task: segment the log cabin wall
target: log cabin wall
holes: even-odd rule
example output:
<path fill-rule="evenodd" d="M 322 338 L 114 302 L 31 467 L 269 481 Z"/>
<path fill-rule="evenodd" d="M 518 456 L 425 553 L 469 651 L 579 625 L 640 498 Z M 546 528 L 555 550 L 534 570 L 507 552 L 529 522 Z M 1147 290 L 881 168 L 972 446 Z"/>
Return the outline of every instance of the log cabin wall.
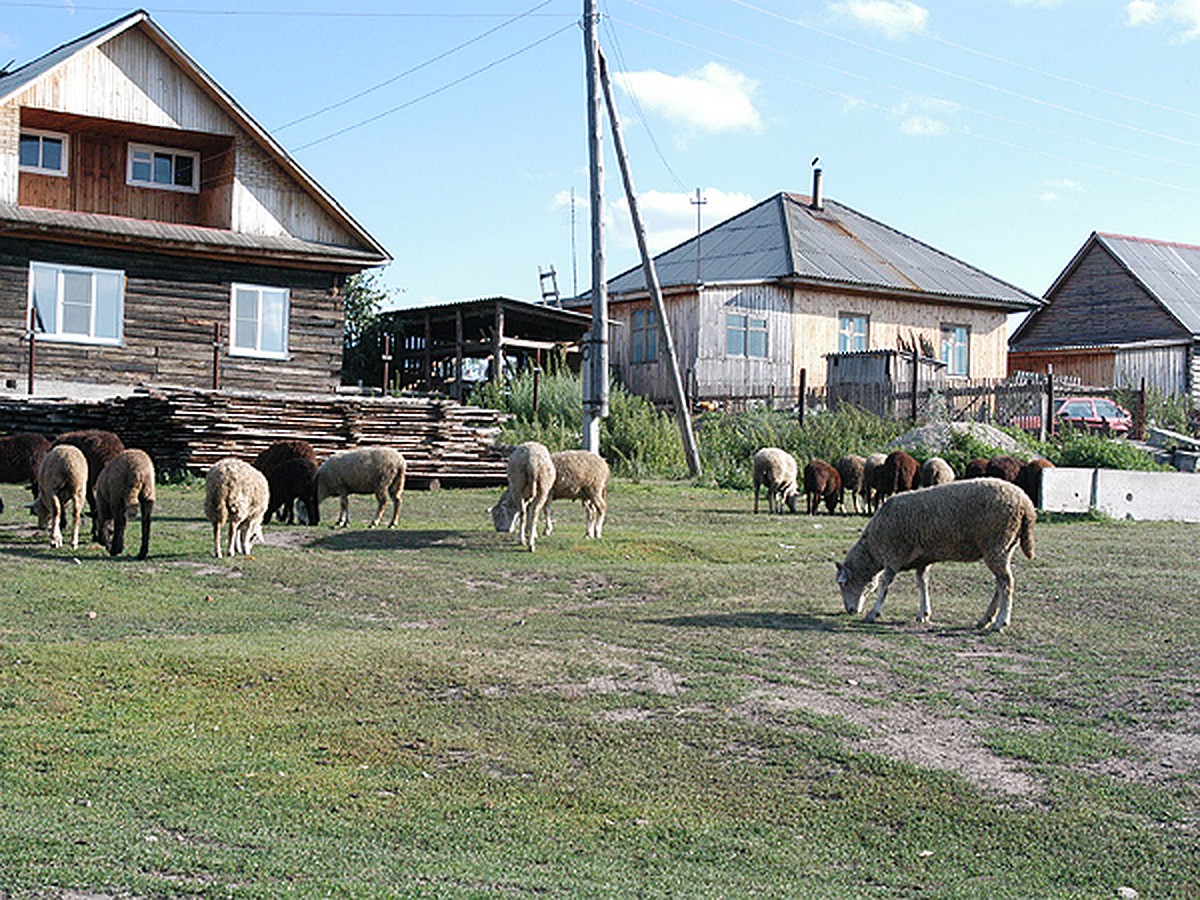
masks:
<path fill-rule="evenodd" d="M 213 323 L 220 323 L 224 340 L 220 357 L 220 385 L 235 389 L 328 392 L 340 385 L 343 321 L 340 303 L 335 291 L 341 280 L 335 273 L 147 254 L 0 238 L 0 378 L 24 384 L 28 376 L 28 345 L 24 341 L 30 260 L 122 270 L 126 277 L 123 343 L 117 347 L 45 341 L 37 342 L 35 375 L 88 382 L 126 384 L 157 383 L 202 388 L 212 386 Z M 228 337 L 232 282 L 289 288 L 288 360 L 274 360 L 228 355 Z"/>

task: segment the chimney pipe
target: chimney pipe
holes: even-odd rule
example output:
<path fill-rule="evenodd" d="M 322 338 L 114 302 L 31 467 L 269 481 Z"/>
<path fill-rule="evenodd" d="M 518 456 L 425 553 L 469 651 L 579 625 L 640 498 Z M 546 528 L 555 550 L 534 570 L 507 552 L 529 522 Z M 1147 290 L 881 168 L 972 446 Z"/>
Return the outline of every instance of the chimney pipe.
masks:
<path fill-rule="evenodd" d="M 821 168 L 817 167 L 813 169 L 813 181 L 811 203 L 812 210 L 823 210 L 824 206 L 823 189 L 823 172 Z"/>

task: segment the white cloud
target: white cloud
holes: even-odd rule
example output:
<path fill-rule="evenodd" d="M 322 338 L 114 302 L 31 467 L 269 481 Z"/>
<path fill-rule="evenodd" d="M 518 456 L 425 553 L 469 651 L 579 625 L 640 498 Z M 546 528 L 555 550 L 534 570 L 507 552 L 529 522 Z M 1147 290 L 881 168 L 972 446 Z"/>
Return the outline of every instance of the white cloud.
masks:
<path fill-rule="evenodd" d="M 1125 6 L 1125 23 L 1131 27 L 1152 26 L 1164 24 L 1182 25 L 1183 29 L 1173 34 L 1170 40 L 1182 43 L 1200 38 L 1200 0 L 1128 0 Z"/>
<path fill-rule="evenodd" d="M 727 131 L 762 131 L 762 120 L 752 100 L 759 82 L 717 63 L 709 63 L 698 70 L 676 76 L 652 70 L 646 71 L 617 73 L 614 78 L 622 90 L 635 98 L 644 110 L 657 113 L 676 123 L 695 130 L 712 133 Z"/>
<path fill-rule="evenodd" d="M 1039 195 L 1039 201 L 1046 203 L 1055 203 L 1063 201 L 1067 195 L 1083 192 L 1083 186 L 1078 182 L 1072 179 L 1051 179 L 1044 182 L 1042 191 Z"/>
<path fill-rule="evenodd" d="M 888 39 L 897 39 L 926 31 L 929 18 L 929 10 L 910 0 L 846 0 L 831 4 L 830 12 L 850 18 L 867 28 L 882 32 Z"/>
<path fill-rule="evenodd" d="M 954 115 L 961 107 L 955 103 L 932 97 L 913 97 L 891 108 L 891 114 L 900 121 L 901 132 L 911 136 L 926 137 L 936 137 L 950 133 L 951 127 L 946 120 Z"/>

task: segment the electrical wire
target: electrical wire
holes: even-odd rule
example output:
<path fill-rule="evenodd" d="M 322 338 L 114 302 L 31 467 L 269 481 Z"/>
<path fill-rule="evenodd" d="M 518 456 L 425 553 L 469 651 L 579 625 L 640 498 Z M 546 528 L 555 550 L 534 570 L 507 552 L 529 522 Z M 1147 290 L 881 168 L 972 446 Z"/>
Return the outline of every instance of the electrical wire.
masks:
<path fill-rule="evenodd" d="M 446 91 L 521 55 L 553 39 L 566 31 L 577 27 L 577 22 L 573 21 L 543 37 L 447 83 L 398 105 L 293 148 L 292 152 L 299 152 L 373 123 Z"/>
<path fill-rule="evenodd" d="M 459 44 L 381 82 L 348 96 L 341 100 L 279 126 L 274 131 L 281 131 L 347 105 L 398 81 L 454 54 L 515 23 L 534 15 L 538 11 L 555 0 L 543 0 L 545 1 Z"/>

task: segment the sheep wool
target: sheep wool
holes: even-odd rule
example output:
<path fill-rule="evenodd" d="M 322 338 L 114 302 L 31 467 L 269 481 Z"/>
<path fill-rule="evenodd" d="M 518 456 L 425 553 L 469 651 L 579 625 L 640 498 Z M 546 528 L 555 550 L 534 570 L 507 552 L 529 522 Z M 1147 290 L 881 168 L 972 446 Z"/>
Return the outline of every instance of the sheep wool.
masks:
<path fill-rule="evenodd" d="M 553 532 L 550 501 L 561 499 L 580 500 L 585 509 L 587 521 L 586 538 L 601 538 L 607 509 L 606 497 L 611 468 L 602 457 L 592 451 L 582 450 L 566 450 L 551 454 L 556 474 L 550 498 L 546 504 L 546 535 Z"/>
<path fill-rule="evenodd" d="M 104 466 L 95 483 L 96 519 L 94 527 L 98 540 L 106 546 L 111 556 L 118 556 L 123 550 L 128 508 L 138 506 L 141 528 L 141 541 L 137 559 L 146 559 L 148 552 L 153 509 L 156 498 L 154 465 L 148 454 L 137 448 L 122 451 Z"/>
<path fill-rule="evenodd" d="M 349 524 L 349 494 L 374 494 L 378 503 L 377 511 L 369 527 L 376 527 L 380 522 L 389 499 L 393 504 L 392 515 L 388 527 L 395 527 L 398 521 L 406 475 L 406 460 L 400 452 L 392 448 L 375 446 L 359 448 L 336 453 L 320 465 L 317 472 L 317 505 L 333 495 L 340 498 L 340 512 L 336 525 L 341 528 Z"/>
<path fill-rule="evenodd" d="M 535 550 L 538 517 L 549 501 L 556 479 L 556 471 L 552 456 L 544 445 L 534 440 L 518 445 L 509 456 L 507 463 L 507 488 L 491 511 L 495 531 L 511 533 L 520 522 L 520 540 L 531 552 Z"/>
<path fill-rule="evenodd" d="M 212 465 L 206 474 L 205 514 L 213 527 L 214 555 L 220 559 L 222 555 L 221 528 L 228 526 L 228 548 L 231 556 L 241 553 L 248 556 L 254 542 L 262 538 L 262 525 L 269 499 L 269 488 L 265 476 L 250 464 L 234 457 L 227 457 Z"/>
<path fill-rule="evenodd" d="M 68 502 L 72 505 L 72 549 L 77 549 L 82 510 L 86 495 L 87 473 L 87 460 L 77 447 L 67 445 L 51 448 L 43 457 L 37 472 L 38 493 L 32 507 L 37 516 L 39 529 L 50 528 L 50 543 L 52 548 L 59 548 L 63 545 L 62 522 Z"/>
<path fill-rule="evenodd" d="M 796 513 L 796 506 L 799 495 L 799 471 L 798 464 L 794 457 L 786 451 L 775 447 L 766 447 L 756 452 L 752 460 L 754 492 L 754 513 L 758 512 L 760 486 L 766 488 L 769 513 L 782 513 L 785 504 L 792 513 Z"/>
<path fill-rule="evenodd" d="M 898 572 L 915 569 L 920 600 L 918 622 L 929 622 L 931 613 L 928 590 L 928 567 L 936 561 L 983 561 L 994 574 L 996 585 L 989 607 L 978 627 L 998 630 L 1010 625 L 1013 590 L 1011 559 L 1018 543 L 1026 556 L 1033 559 L 1036 511 L 1026 494 L 1016 486 L 1003 480 L 986 477 L 959 481 L 895 495 L 882 504 L 837 569 L 837 581 L 847 613 L 860 613 L 866 596 L 882 570 L 883 575 L 875 605 L 865 618 L 870 623 L 881 614 L 888 588 Z"/>

